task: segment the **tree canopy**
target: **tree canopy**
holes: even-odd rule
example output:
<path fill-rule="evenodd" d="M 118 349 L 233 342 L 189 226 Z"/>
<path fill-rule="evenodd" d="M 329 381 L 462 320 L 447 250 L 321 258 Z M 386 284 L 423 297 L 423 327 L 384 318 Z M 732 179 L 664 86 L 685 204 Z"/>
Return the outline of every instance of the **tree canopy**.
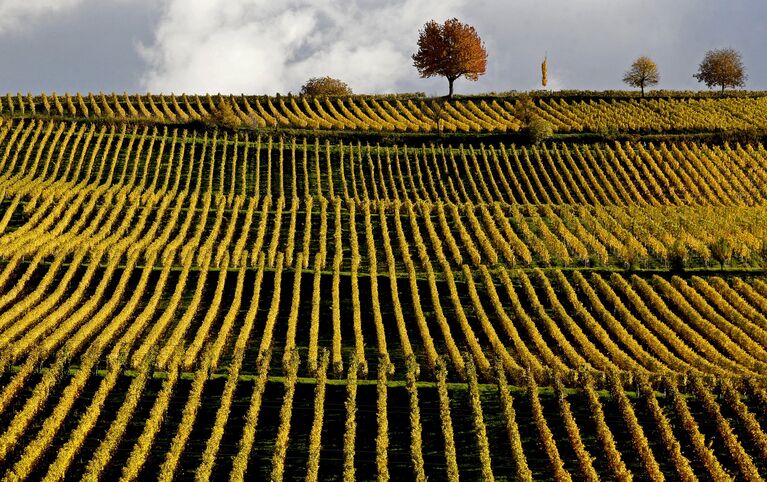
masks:
<path fill-rule="evenodd" d="M 319 78 L 317 77 L 309 79 L 302 87 L 300 93 L 303 95 L 311 95 L 315 96 L 324 95 L 352 95 L 352 89 L 347 84 L 340 80 L 327 76 Z"/>
<path fill-rule="evenodd" d="M 634 87 L 639 87 L 643 97 L 645 87 L 655 85 L 659 82 L 660 78 L 656 63 L 647 56 L 639 56 L 633 63 L 628 71 L 624 74 L 623 81 L 628 84 Z"/>
<path fill-rule="evenodd" d="M 471 81 L 475 81 L 485 73 L 487 61 L 487 52 L 483 43 L 473 26 L 461 23 L 457 18 L 445 20 L 444 24 L 439 24 L 433 20 L 426 23 L 423 29 L 419 31 L 418 50 L 412 57 L 415 66 L 423 78 L 438 76 L 445 76 L 449 83 L 449 98 L 453 93 L 453 84 L 455 80 L 462 76 Z"/>
<path fill-rule="evenodd" d="M 727 87 L 743 87 L 747 78 L 741 56 L 739 52 L 731 48 L 710 50 L 706 53 L 697 73 L 693 76 L 700 82 L 705 83 L 708 87 L 717 86 L 721 87 L 723 93 Z"/>

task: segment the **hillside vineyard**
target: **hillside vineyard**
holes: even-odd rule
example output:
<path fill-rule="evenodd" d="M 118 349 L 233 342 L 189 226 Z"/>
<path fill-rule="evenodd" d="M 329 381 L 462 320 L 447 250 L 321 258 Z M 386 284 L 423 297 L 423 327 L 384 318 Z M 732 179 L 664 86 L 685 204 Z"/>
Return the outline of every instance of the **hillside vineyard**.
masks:
<path fill-rule="evenodd" d="M 229 131 L 177 124 L 178 118 L 207 115 L 211 97 L 96 95 L 79 96 L 3 96 L 0 128 L 0 475 L 6 480 L 491 480 L 761 480 L 767 477 L 767 152 L 761 144 L 639 140 L 601 143 L 486 143 L 469 135 L 446 143 L 410 141 L 394 146 L 346 137 L 283 136 L 278 128 L 423 131 L 439 130 L 421 102 L 382 98 L 234 98 L 238 113 L 266 129 Z M 593 132 L 606 125 L 621 131 L 712 130 L 767 125 L 765 98 L 571 101 L 545 98 L 534 105 L 560 132 Z M 470 132 L 520 130 L 508 101 L 490 98 L 446 103 L 444 129 Z"/>
<path fill-rule="evenodd" d="M 525 128 L 520 114 L 538 117 L 548 122 L 556 132 L 569 133 L 620 131 L 649 133 L 718 131 L 736 129 L 767 128 L 767 97 L 764 93 L 732 98 L 702 98 L 679 95 L 646 99 L 596 97 L 592 95 L 527 99 L 521 98 L 470 98 L 448 102 L 416 96 L 293 97 L 184 95 L 179 96 L 111 94 L 41 95 L 36 97 L 19 94 L 0 97 L 0 114 L 12 117 L 44 117 L 62 119 L 80 118 L 92 121 L 147 121 L 166 124 L 184 124 L 203 121 L 215 113 L 222 102 L 229 104 L 235 117 L 245 125 L 266 129 L 293 129 L 409 132 L 515 132 Z"/>

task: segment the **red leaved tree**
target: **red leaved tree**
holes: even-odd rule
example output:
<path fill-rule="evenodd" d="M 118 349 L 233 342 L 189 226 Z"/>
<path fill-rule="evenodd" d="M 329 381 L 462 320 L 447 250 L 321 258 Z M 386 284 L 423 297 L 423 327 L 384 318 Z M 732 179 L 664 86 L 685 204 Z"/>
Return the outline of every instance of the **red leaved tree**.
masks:
<path fill-rule="evenodd" d="M 449 93 L 448 97 L 452 97 L 454 81 L 462 76 L 471 81 L 476 81 L 480 75 L 485 73 L 487 61 L 487 53 L 484 45 L 473 26 L 461 23 L 457 18 L 447 20 L 442 25 L 430 20 L 419 33 L 418 46 L 418 52 L 412 56 L 415 66 L 423 78 L 438 76 L 445 76 L 449 83 Z"/>

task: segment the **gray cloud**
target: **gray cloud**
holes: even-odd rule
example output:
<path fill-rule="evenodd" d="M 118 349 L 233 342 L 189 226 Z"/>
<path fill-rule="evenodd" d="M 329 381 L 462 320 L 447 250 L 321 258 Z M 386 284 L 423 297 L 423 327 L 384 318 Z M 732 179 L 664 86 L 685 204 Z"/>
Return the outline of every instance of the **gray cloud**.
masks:
<path fill-rule="evenodd" d="M 307 78 L 326 74 L 344 79 L 358 92 L 383 92 L 395 90 L 409 74 L 409 52 L 418 28 L 432 16 L 444 17 L 453 14 L 465 0 L 401 0 L 390 2 L 363 0 L 290 0 L 278 3 L 267 0 L 210 0 L 206 1 L 172 0 L 167 4 L 153 43 L 142 49 L 150 67 L 142 81 L 151 91 L 222 92 L 260 92 L 267 93 L 296 91 Z"/>
<path fill-rule="evenodd" d="M 156 24 L 157 9 L 150 0 L 124 1 L 81 0 L 78 4 L 71 3 L 69 7 L 56 10 L 37 10 L 35 16 L 28 12 L 17 17 L 13 28 L 0 31 L 0 92 L 78 92 L 97 91 L 136 92 L 142 89 L 140 78 L 146 67 L 137 50 L 138 43 L 151 41 Z"/>
<path fill-rule="evenodd" d="M 741 50 L 749 72 L 749 89 L 767 89 L 767 65 L 761 56 L 767 34 L 767 3 L 762 0 L 514 0 L 289 0 L 278 2 L 263 0 L 111 0 L 0 0 L 0 91 L 132 91 L 252 93 L 296 92 L 307 78 L 326 74 L 346 80 L 356 92 L 425 91 L 433 95 L 446 92 L 445 79 L 420 79 L 410 61 L 420 25 L 432 18 L 439 20 L 454 16 L 474 25 L 486 43 L 489 55 L 488 72 L 477 82 L 457 81 L 458 93 L 539 89 L 541 59 L 548 52 L 551 89 L 622 89 L 621 76 L 635 57 L 647 54 L 656 60 L 661 71 L 661 89 L 703 89 L 691 76 L 706 49 L 726 46 Z"/>
<path fill-rule="evenodd" d="M 12 30 L 22 29 L 30 23 L 41 17 L 48 17 L 59 11 L 70 9 L 83 0 L 2 0 L 0 3 L 0 32 Z"/>

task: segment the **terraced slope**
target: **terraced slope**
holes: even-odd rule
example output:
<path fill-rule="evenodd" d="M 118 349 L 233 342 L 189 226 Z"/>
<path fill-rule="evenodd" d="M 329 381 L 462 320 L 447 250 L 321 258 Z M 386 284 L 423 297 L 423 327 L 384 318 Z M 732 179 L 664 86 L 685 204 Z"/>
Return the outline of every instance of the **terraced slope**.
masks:
<path fill-rule="evenodd" d="M 505 479 L 759 479 L 767 476 L 767 391 L 767 300 L 765 210 L 767 153 L 762 146 L 624 143 L 528 146 L 444 145 L 386 147 L 297 139 L 78 121 L 41 120 L 15 117 L 0 125 L 0 469 L 7 480 L 187 479 Z M 88 98 L 107 113 L 110 99 Z"/>

